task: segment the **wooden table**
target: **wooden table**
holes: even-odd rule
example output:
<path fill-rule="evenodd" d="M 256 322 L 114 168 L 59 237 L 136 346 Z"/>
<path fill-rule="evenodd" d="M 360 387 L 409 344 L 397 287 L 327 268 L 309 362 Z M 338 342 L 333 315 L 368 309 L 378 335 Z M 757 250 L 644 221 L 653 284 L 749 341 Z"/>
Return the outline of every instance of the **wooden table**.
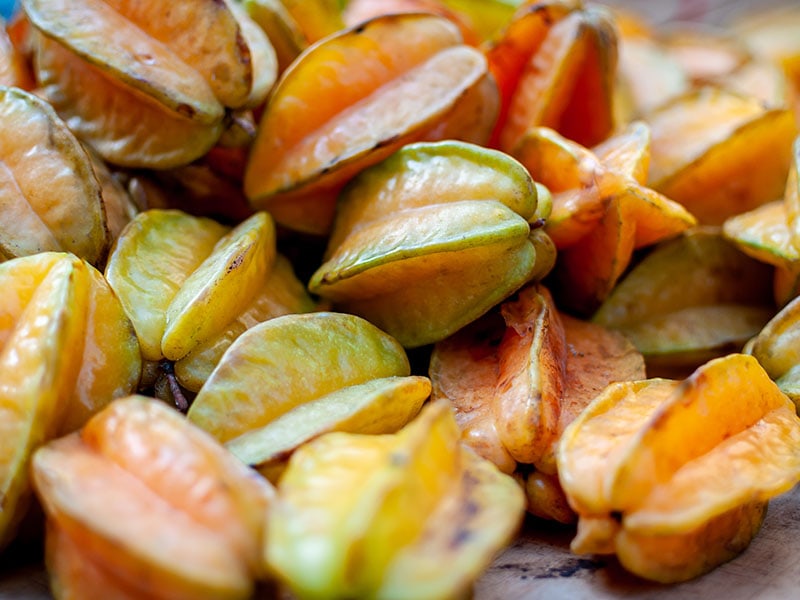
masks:
<path fill-rule="evenodd" d="M 800 596 L 800 486 L 773 500 L 761 531 L 746 551 L 737 558 L 702 577 L 683 584 L 667 586 L 649 583 L 626 574 L 612 557 L 578 557 L 568 551 L 573 529 L 530 521 L 518 541 L 503 552 L 476 585 L 475 600 L 601 600 L 631 598 L 654 600 L 722 599 L 727 600 L 786 600 Z"/>

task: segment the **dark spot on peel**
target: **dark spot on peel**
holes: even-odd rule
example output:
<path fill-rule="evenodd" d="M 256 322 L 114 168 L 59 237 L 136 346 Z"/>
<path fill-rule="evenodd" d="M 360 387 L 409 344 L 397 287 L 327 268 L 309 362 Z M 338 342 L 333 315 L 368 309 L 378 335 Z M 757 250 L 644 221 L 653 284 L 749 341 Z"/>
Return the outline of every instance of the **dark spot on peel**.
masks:
<path fill-rule="evenodd" d="M 468 501 L 465 505 L 463 509 L 463 513 L 469 518 L 474 516 L 478 514 L 480 510 L 480 506 L 476 503 L 472 501 Z"/>
<path fill-rule="evenodd" d="M 467 529 L 458 529 L 450 542 L 450 547 L 454 549 L 459 547 L 467 542 L 471 539 L 472 535 L 471 531 Z"/>
<path fill-rule="evenodd" d="M 546 223 L 544 218 L 539 218 L 534 221 L 530 223 L 530 229 L 533 230 L 538 229 L 544 227 L 545 223 Z"/>
<path fill-rule="evenodd" d="M 195 116 L 196 112 L 194 108 L 188 105 L 184 104 L 177 105 L 176 111 L 181 115 L 187 118 L 191 119 Z"/>
<path fill-rule="evenodd" d="M 243 255 L 239 255 L 235 257 L 235 258 L 228 266 L 226 272 L 226 273 L 230 273 L 236 269 L 241 265 L 243 261 Z"/>

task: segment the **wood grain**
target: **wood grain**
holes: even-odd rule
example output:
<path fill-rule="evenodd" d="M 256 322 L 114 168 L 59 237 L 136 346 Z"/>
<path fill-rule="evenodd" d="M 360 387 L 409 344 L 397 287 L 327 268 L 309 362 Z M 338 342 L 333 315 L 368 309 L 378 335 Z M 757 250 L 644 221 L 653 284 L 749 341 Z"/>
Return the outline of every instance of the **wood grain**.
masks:
<path fill-rule="evenodd" d="M 477 584 L 475 590 L 475 600 L 578 600 L 585 599 L 600 600 L 630 598 L 649 600 L 685 600 L 719 598 L 727 600 L 784 599 L 800 597 L 800 562 L 797 555 L 800 550 L 800 487 L 795 487 L 792 491 L 773 500 L 761 531 L 747 550 L 737 558 L 706 575 L 687 583 L 667 586 L 645 582 L 626 573 L 612 557 L 578 557 L 569 552 L 569 543 L 573 530 L 530 520 L 518 541 L 501 554 Z"/>

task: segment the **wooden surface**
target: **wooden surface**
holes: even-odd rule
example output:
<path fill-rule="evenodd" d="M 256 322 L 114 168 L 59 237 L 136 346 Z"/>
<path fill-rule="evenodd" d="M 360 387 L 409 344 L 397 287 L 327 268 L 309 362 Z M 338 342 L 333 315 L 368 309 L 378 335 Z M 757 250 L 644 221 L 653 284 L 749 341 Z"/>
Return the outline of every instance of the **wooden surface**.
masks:
<path fill-rule="evenodd" d="M 614 559 L 607 557 L 580 557 L 571 554 L 568 547 L 573 529 L 556 527 L 538 522 L 529 522 L 519 541 L 503 552 L 477 584 L 475 590 L 475 600 L 576 600 L 589 599 L 596 600 L 629 598 L 656 600 L 722 599 L 727 600 L 786 600 L 800 596 L 800 487 L 771 501 L 767 517 L 761 531 L 747 550 L 737 558 L 702 577 L 683 584 L 667 586 L 644 582 L 625 573 Z"/>

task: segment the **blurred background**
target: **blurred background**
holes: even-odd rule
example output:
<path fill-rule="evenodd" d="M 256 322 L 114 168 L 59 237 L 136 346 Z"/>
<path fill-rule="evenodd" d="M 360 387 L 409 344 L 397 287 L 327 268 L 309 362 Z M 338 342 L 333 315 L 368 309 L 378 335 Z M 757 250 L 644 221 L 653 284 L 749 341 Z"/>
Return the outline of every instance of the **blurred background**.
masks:
<path fill-rule="evenodd" d="M 770 7 L 785 6 L 792 3 L 786 0 L 635 0 L 609 0 L 601 3 L 629 8 L 639 14 L 646 15 L 649 21 L 653 23 L 662 23 L 672 21 L 698 21 L 713 24 L 724 23 L 743 13 L 761 11 Z"/>

